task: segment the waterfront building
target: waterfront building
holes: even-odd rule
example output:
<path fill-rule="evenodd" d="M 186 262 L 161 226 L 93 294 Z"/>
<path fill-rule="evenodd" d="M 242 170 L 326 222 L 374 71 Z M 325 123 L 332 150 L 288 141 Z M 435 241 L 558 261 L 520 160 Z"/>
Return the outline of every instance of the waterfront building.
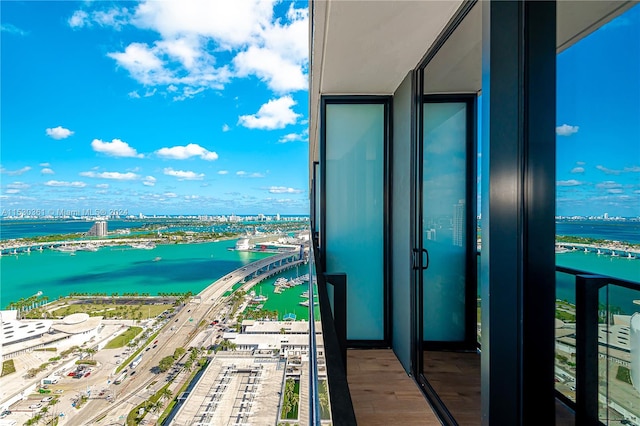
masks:
<path fill-rule="evenodd" d="M 40 320 L 26 319 L 17 319 L 17 310 L 0 311 L 2 334 L 1 355 L 3 360 L 14 358 L 28 351 L 43 348 L 55 348 L 58 352 L 75 345 L 81 345 L 97 335 L 102 320 L 101 316 L 91 317 L 87 314 L 79 313 L 69 315 L 59 320 L 44 319 Z"/>
<path fill-rule="evenodd" d="M 637 6 L 637 2 L 503 1 L 390 2 L 310 1 L 309 178 L 312 232 L 321 294 L 320 300 L 332 406 L 341 404 L 341 424 L 385 424 L 394 424 L 539 425 L 638 422 L 638 405 L 621 398 L 635 391 L 628 385 L 597 374 L 613 365 L 612 349 L 624 354 L 625 326 L 609 324 L 605 312 L 598 329 L 598 286 L 637 288 L 639 283 L 610 279 L 595 282 L 566 269 L 557 273 L 573 274 L 581 303 L 567 317 L 564 340 L 556 340 L 556 261 L 555 256 L 556 152 L 557 56 Z M 395 361 L 429 402 L 424 416 L 416 422 L 407 421 L 406 406 L 390 404 L 376 412 L 374 395 L 406 394 L 384 379 L 364 392 L 350 379 L 352 364 L 360 360 L 371 371 L 386 371 Z M 611 331 L 617 346 L 598 357 L 598 334 Z M 559 367 L 555 360 L 558 346 L 576 353 Z M 626 53 L 639 56 L 636 39 L 622 41 Z M 477 246 L 476 221 L 481 216 L 482 246 Z M 482 143 L 481 179 L 478 169 L 478 143 Z M 477 207 L 477 188 L 482 189 L 481 214 Z M 604 379 L 612 392 L 597 388 Z M 335 325 L 336 346 L 328 334 Z M 456 228 L 452 239 L 445 225 Z M 568 372 L 556 378 L 556 368 Z"/>
<path fill-rule="evenodd" d="M 96 221 L 89 230 L 86 234 L 88 236 L 103 237 L 107 236 L 108 233 L 107 228 L 107 221 Z"/>

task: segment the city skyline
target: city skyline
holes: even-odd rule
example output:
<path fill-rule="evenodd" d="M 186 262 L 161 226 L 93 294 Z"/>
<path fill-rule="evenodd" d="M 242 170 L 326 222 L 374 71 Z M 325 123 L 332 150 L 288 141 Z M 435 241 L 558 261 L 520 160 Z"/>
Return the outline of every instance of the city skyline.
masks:
<path fill-rule="evenodd" d="M 2 2 L 2 127 L 2 206 L 7 209 L 122 211 L 132 214 L 231 213 L 308 214 L 307 165 L 307 97 L 308 15 L 306 2 L 247 1 L 243 2 L 60 2 Z"/>

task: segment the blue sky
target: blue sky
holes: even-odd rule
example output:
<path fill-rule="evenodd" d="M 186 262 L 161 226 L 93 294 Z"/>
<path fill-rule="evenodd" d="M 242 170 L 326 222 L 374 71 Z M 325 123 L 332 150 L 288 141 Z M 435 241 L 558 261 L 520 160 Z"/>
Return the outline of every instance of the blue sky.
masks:
<path fill-rule="evenodd" d="M 589 215 L 600 216 L 607 212 L 611 216 L 640 217 L 640 5 L 633 8 L 558 55 L 557 66 L 557 215 Z"/>
<path fill-rule="evenodd" d="M 45 212 L 64 210 L 108 211 L 114 209 L 137 213 L 198 214 L 308 214 L 308 136 L 307 132 L 308 18 L 306 2 L 274 1 L 126 1 L 128 2 L 1 1 L 0 200 L 1 210 L 32 209 Z M 636 7 L 558 55 L 557 158 L 557 214 L 640 217 L 640 8 Z"/>
<path fill-rule="evenodd" d="M 308 214 L 308 136 L 307 132 L 308 16 L 306 2 L 236 1 L 50 2 L 1 1 L 1 204 L 3 210 L 32 209 L 44 211 L 73 210 L 106 211 L 118 208 L 132 214 Z"/>

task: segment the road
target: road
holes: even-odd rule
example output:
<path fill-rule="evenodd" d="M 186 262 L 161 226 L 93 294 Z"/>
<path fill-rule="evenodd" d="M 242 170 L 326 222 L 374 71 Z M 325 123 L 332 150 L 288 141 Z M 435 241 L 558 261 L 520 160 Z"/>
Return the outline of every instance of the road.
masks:
<path fill-rule="evenodd" d="M 114 385 L 113 381 L 116 377 L 115 355 L 123 350 L 103 350 L 95 357 L 103 366 L 89 377 L 81 379 L 92 393 L 89 399 L 79 410 L 69 407 L 62 407 L 62 402 L 59 407 L 67 410 L 62 424 L 71 426 L 91 424 L 103 419 L 100 423 L 106 424 L 123 422 L 130 411 L 164 385 L 170 372 L 159 374 L 155 368 L 164 357 L 173 355 L 175 348 L 182 347 L 188 349 L 191 343 L 204 328 L 198 328 L 198 324 L 221 318 L 226 308 L 227 300 L 221 296 L 235 285 L 270 264 L 285 259 L 295 259 L 297 252 L 278 254 L 255 262 L 231 272 L 210 285 L 178 310 L 162 327 L 155 340 L 159 341 L 156 346 L 152 343 L 142 351 L 142 360 L 135 370 L 135 374 L 128 377 L 121 385 Z M 243 287 L 259 282 L 267 276 L 299 263 L 291 262 L 268 270 L 270 271 L 246 282 Z M 109 402 L 106 398 L 110 394 L 114 394 L 113 402 Z M 103 388 L 107 391 L 101 396 L 95 397 Z M 133 371 L 129 366 L 129 372 Z"/>

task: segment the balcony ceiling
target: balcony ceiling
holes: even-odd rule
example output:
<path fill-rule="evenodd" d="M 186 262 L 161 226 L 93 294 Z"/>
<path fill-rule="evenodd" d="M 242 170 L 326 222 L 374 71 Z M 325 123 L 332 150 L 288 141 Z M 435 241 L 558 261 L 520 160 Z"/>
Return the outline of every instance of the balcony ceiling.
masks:
<path fill-rule="evenodd" d="M 463 2 L 457 0 L 431 1 L 312 0 L 313 17 L 311 21 L 310 124 L 310 161 L 318 161 L 318 118 L 320 95 L 331 94 L 392 94 L 408 73 L 415 68 Z M 481 56 L 482 42 L 481 1 L 474 8 L 425 69 L 425 93 L 477 92 L 481 91 Z M 558 21 L 557 36 L 559 53 L 638 3 L 638 1 L 593 1 L 559 0 L 557 12 Z"/>

